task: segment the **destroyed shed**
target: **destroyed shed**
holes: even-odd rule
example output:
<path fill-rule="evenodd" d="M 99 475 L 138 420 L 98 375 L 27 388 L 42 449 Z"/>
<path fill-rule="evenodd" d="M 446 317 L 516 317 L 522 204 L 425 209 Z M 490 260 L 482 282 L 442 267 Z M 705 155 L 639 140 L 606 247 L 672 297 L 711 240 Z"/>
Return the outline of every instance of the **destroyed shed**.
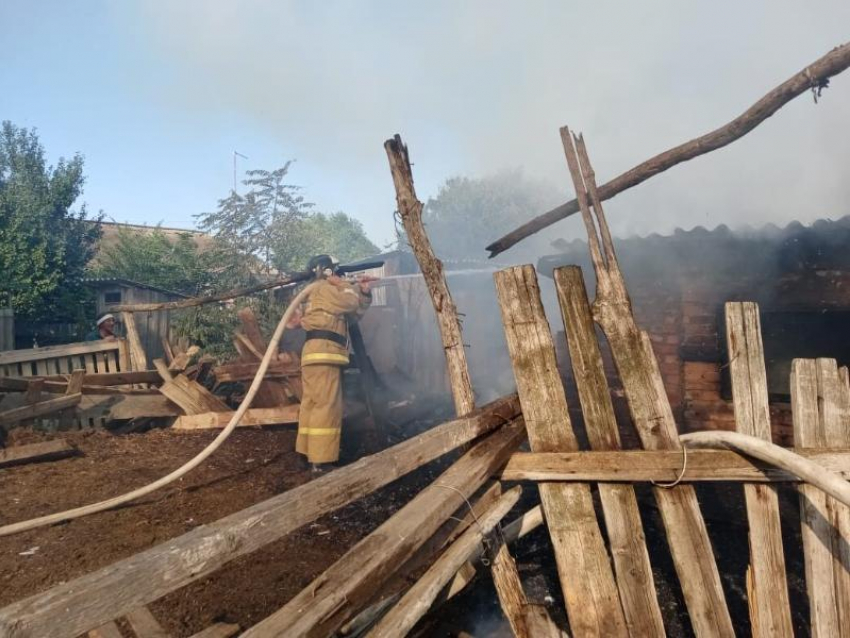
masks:
<path fill-rule="evenodd" d="M 731 230 L 724 225 L 711 230 L 700 227 L 687 231 L 679 230 L 668 236 L 654 235 L 618 240 L 618 251 L 637 317 L 649 331 L 672 407 L 683 432 L 710 429 L 734 429 L 734 416 L 723 310 L 726 301 L 751 300 L 760 304 L 774 440 L 786 446 L 793 443 L 789 376 L 793 358 L 835 357 L 841 366 L 850 363 L 850 273 L 850 215 L 833 221 L 824 219 L 806 227 L 796 221 L 782 228 L 771 225 L 758 229 L 746 228 Z M 551 279 L 553 269 L 570 264 L 581 264 L 590 288 L 593 282 L 586 241 L 556 242 L 562 252 L 540 258 L 537 265 L 541 274 Z M 564 331 L 560 329 L 556 339 L 561 370 L 569 375 Z M 610 383 L 616 387 L 616 374 L 606 348 L 606 367 Z M 625 408 L 617 412 L 627 419 Z"/>

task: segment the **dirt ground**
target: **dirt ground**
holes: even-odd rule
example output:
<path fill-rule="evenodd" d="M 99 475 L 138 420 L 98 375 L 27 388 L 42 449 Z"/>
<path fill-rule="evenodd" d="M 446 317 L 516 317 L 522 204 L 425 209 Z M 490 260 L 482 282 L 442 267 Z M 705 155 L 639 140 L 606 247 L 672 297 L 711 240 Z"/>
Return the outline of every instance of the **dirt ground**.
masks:
<path fill-rule="evenodd" d="M 0 538 L 0 607 L 114 562 L 299 485 L 313 478 L 294 449 L 294 428 L 238 429 L 223 447 L 205 463 L 176 484 L 124 508 L 6 538 Z M 440 472 L 439 464 L 427 467 L 358 502 L 329 515 L 252 554 L 233 561 L 210 576 L 177 591 L 150 605 L 151 610 L 174 638 L 188 636 L 220 620 L 250 627 L 282 606 L 351 547 L 405 503 Z M 114 435 L 104 431 L 60 434 L 82 452 L 72 459 L 0 469 L 0 524 L 17 521 L 106 498 L 144 484 L 169 472 L 197 453 L 215 436 L 215 432 L 186 432 L 155 430 L 142 434 Z M 704 484 L 698 491 L 734 622 L 742 635 L 749 634 L 745 576 L 748 562 L 747 529 L 741 486 Z M 511 636 L 485 569 L 484 575 L 418 629 L 421 636 L 457 636 L 461 630 L 477 638 Z M 649 488 L 637 489 L 660 601 L 669 636 L 692 636 L 660 519 Z M 547 605 L 556 621 L 566 626 L 552 548 L 544 529 L 539 529 L 518 543 L 514 549 L 523 583 L 530 601 Z M 784 534 L 795 627 L 799 635 L 807 635 L 807 610 L 795 491 L 790 487 L 780 488 Z M 45 440 L 45 434 L 15 429 L 9 445 Z M 525 494 L 514 515 L 537 504 L 535 486 L 524 484 Z M 364 451 L 344 444 L 343 461 L 351 461 Z"/>
<path fill-rule="evenodd" d="M 114 562 L 299 485 L 313 478 L 294 450 L 295 429 L 240 429 L 206 462 L 178 482 L 129 506 L 55 526 L 0 539 L 0 607 Z M 149 606 L 174 637 L 190 635 L 217 621 L 236 622 L 246 629 L 277 609 L 417 492 L 417 481 L 428 480 L 427 471 L 417 478 L 404 480 L 319 520 L 250 555 L 233 561 L 207 578 L 190 585 Z M 72 459 L 0 469 L 0 522 L 5 523 L 26 519 L 110 497 L 159 478 L 188 460 L 210 442 L 216 433 L 156 430 L 145 433 L 117 436 L 104 431 L 61 434 L 82 453 Z M 9 445 L 46 440 L 46 435 L 15 429 Z"/>

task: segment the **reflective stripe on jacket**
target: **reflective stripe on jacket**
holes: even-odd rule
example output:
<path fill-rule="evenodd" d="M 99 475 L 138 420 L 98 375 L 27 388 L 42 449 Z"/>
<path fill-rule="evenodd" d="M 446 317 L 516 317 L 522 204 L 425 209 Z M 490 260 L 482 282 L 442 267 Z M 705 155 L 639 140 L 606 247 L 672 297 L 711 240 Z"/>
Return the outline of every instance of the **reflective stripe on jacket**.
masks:
<path fill-rule="evenodd" d="M 305 330 L 329 330 L 348 339 L 348 330 L 346 317 L 359 318 L 371 304 L 371 295 L 364 295 L 357 286 L 344 282 L 335 285 L 323 280 L 311 294 L 301 323 Z M 302 366 L 319 364 L 344 366 L 349 363 L 348 347 L 327 339 L 308 339 L 304 346 L 301 360 Z"/>

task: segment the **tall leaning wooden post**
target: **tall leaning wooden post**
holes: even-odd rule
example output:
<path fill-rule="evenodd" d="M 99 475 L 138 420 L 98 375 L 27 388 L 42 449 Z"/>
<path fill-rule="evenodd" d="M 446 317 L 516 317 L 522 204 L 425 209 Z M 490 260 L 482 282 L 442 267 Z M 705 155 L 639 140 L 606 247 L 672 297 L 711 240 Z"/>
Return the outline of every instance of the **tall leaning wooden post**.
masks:
<path fill-rule="evenodd" d="M 384 144 L 388 157 L 397 198 L 398 211 L 410 245 L 417 260 L 434 306 L 446 357 L 450 384 L 457 415 L 462 416 L 474 410 L 474 397 L 457 312 L 444 275 L 442 263 L 435 255 L 422 222 L 423 205 L 416 197 L 408 151 L 398 134 Z"/>
<path fill-rule="evenodd" d="M 419 264 L 435 310 L 446 357 L 450 385 L 457 416 L 465 415 L 474 409 L 474 396 L 457 311 L 449 290 L 441 262 L 435 255 L 422 221 L 423 204 L 416 197 L 408 151 L 400 136 L 396 135 L 384 143 L 396 192 L 398 210 L 411 247 Z M 523 608 L 527 603 L 515 563 L 505 544 L 501 542 L 492 565 L 493 578 L 502 607 L 514 633 L 521 638 L 527 635 L 523 612 Z"/>

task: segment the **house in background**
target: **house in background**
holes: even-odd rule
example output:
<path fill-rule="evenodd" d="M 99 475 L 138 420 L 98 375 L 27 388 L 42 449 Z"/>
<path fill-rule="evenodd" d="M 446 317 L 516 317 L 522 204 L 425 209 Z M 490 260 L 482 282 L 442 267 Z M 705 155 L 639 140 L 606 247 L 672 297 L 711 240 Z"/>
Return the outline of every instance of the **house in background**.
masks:
<path fill-rule="evenodd" d="M 113 307 L 122 304 L 153 303 L 173 301 L 186 298 L 186 295 L 154 286 L 119 278 L 91 278 L 84 281 L 85 285 L 95 292 L 96 317 L 112 311 Z M 167 309 L 153 312 L 138 312 L 134 313 L 141 341 L 149 360 L 165 356 L 161 341 L 168 339 L 171 314 Z M 116 320 L 121 323 L 121 315 L 116 313 Z"/>

